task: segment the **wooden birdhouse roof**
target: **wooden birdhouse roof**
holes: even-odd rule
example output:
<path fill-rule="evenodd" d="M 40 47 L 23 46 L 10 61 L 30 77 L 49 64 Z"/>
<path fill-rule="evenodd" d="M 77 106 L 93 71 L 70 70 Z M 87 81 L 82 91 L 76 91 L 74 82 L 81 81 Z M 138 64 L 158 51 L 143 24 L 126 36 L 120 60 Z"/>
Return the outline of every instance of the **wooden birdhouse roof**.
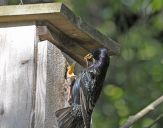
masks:
<path fill-rule="evenodd" d="M 46 4 L 40 4 L 22 5 L 18 5 L 0 6 L 0 23 L 5 22 L 17 22 L 32 21 L 36 21 L 39 27 L 40 26 L 48 26 L 43 31 L 41 27 L 41 31 L 45 34 L 40 34 L 40 39 L 43 40 L 47 39 L 54 43 L 73 58 L 79 62 L 80 63 L 82 63 L 82 57 L 92 50 L 98 47 L 105 47 L 109 49 L 109 55 L 115 55 L 119 53 L 120 52 L 120 48 L 119 44 L 114 41 L 110 38 L 102 34 L 97 30 L 90 26 L 79 17 L 74 15 L 74 13 L 62 3 L 50 3 Z M 47 30 L 49 30 L 49 32 L 52 37 L 49 37 L 49 34 L 47 34 Z"/>

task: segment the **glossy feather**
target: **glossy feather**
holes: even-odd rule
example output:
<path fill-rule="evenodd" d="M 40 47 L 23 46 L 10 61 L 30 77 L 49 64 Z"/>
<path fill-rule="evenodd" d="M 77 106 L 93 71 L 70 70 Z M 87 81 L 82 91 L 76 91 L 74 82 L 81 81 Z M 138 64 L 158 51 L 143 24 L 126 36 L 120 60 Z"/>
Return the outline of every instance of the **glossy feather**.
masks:
<path fill-rule="evenodd" d="M 101 48 L 94 50 L 92 53 L 95 60 L 88 68 L 78 75 L 73 85 L 72 90 L 72 95 L 71 93 L 72 100 L 71 98 L 72 102 L 71 107 L 66 108 L 59 110 L 56 112 L 56 116 L 58 119 L 59 128 L 90 128 L 91 117 L 93 110 L 101 92 L 103 84 L 109 63 L 109 59 L 108 52 L 106 48 Z"/>

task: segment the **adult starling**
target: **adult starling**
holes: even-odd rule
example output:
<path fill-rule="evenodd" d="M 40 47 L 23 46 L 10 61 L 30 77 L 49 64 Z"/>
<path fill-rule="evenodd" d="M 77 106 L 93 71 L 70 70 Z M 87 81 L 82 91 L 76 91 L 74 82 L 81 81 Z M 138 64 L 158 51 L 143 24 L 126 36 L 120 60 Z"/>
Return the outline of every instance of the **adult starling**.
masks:
<path fill-rule="evenodd" d="M 90 128 L 91 117 L 93 110 L 101 92 L 106 73 L 109 65 L 109 61 L 108 50 L 105 48 L 98 48 L 92 52 L 92 57 L 93 55 L 94 61 L 89 66 L 88 68 L 87 68 L 81 73 L 77 76 L 72 88 L 71 98 L 72 102 L 70 106 L 56 111 L 56 115 L 58 123 L 59 128 Z"/>

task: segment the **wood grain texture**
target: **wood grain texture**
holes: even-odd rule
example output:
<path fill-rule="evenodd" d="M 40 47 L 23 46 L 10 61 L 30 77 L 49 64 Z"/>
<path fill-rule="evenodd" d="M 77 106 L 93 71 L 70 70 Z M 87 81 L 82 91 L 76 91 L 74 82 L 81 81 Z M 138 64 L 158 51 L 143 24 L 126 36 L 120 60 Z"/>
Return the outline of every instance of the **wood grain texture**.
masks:
<path fill-rule="evenodd" d="M 47 3 L 54 2 L 54 0 L 22 0 L 23 4 L 28 4 L 41 3 Z"/>
<path fill-rule="evenodd" d="M 10 27 L 3 25 L 0 26 L 0 81 L 0 128 L 30 128 L 33 121 L 34 108 L 33 107 L 33 88 L 35 80 L 34 79 L 34 69 L 34 43 L 35 39 L 36 27 L 33 23 L 24 23 L 24 25 L 20 25 L 18 26 L 15 24 L 10 24 Z"/>
<path fill-rule="evenodd" d="M 78 42 L 70 38 L 66 35 L 54 27 L 48 24 L 46 25 L 48 26 L 38 26 L 37 28 L 40 41 L 41 40 L 48 40 L 58 47 L 59 48 L 64 52 L 70 56 L 76 61 L 83 66 L 86 66 L 86 64 L 83 58 L 83 57 L 89 53 L 89 51 L 82 47 L 77 43 Z"/>
<path fill-rule="evenodd" d="M 75 16 L 71 10 L 67 8 L 64 4 L 58 3 L 50 3 L 46 4 L 41 4 L 27 5 L 7 6 L 0 7 L 0 17 L 0 22 L 28 21 L 31 20 L 43 21 L 47 21 L 54 26 L 71 38 L 77 41 L 81 47 L 83 47 L 89 51 L 98 47 L 106 47 L 109 49 L 110 55 L 115 55 L 119 53 L 120 52 L 120 48 L 119 44 L 118 44 L 110 38 L 105 36 L 82 20 L 80 17 Z"/>
<path fill-rule="evenodd" d="M 66 60 L 61 51 L 55 46 L 49 42 L 48 41 L 38 42 L 38 56 L 37 75 L 37 80 L 36 99 L 36 104 L 35 108 L 36 112 L 35 124 L 35 128 L 58 128 L 55 115 L 55 111 L 59 109 L 64 107 L 64 89 L 63 85 L 65 80 L 65 72 Z"/>
<path fill-rule="evenodd" d="M 22 26 L 16 26 L 19 24 L 9 25 L 4 24 L 0 29 L 0 92 L 0 128 L 58 128 L 55 115 L 55 111 L 63 107 L 65 103 L 64 98 L 64 89 L 63 85 L 65 81 L 65 72 L 66 60 L 61 51 L 55 46 L 51 43 L 47 41 L 39 42 L 38 45 L 37 50 L 35 50 L 34 46 L 36 31 L 36 26 L 22 23 L 21 22 Z M 35 60 L 38 62 L 35 64 Z M 35 75 L 36 71 L 37 73 L 36 77 Z"/>
<path fill-rule="evenodd" d="M 45 122 L 45 114 L 46 94 L 47 77 L 47 44 L 46 42 L 44 43 L 39 43 L 37 49 L 38 49 L 37 56 L 37 73 L 36 90 L 36 94 L 35 111 L 35 128 L 44 128 Z"/>

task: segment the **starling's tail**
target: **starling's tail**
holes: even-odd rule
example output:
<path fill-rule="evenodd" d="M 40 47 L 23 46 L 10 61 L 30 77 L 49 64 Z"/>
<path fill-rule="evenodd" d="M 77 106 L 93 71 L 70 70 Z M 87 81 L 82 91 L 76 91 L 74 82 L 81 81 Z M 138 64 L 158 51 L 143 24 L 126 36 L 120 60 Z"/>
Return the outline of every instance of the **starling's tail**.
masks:
<path fill-rule="evenodd" d="M 79 105 L 74 105 L 76 106 L 72 106 L 65 108 L 61 109 L 57 111 L 56 111 L 55 115 L 56 114 L 57 119 L 59 128 L 84 128 L 84 124 L 81 111 L 81 106 Z"/>

